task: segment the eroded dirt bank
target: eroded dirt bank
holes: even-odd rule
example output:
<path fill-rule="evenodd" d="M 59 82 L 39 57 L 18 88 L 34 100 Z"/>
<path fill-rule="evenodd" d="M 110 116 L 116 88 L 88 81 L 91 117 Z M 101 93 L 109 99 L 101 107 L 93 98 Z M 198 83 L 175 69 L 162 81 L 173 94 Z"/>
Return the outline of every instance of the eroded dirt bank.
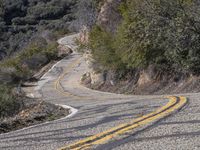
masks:
<path fill-rule="evenodd" d="M 17 113 L 10 116 L 11 117 L 2 118 L 0 124 L 0 134 L 24 128 L 30 126 L 54 120 L 59 119 L 68 115 L 69 113 L 69 109 L 64 109 L 63 107 L 48 103 L 41 100 L 39 100 L 28 98 L 23 98 L 20 103 L 20 107 Z"/>
<path fill-rule="evenodd" d="M 99 72 L 92 71 L 86 74 L 82 77 L 82 83 L 83 85 L 92 89 L 103 91 L 111 92 L 115 93 L 134 94 L 148 95 L 149 94 L 173 94 L 194 92 L 200 92 L 200 77 L 198 76 L 187 74 L 173 72 L 167 72 L 157 71 L 153 68 L 151 67 L 145 70 L 135 70 L 124 72 L 123 73 L 118 71 L 107 71 L 99 73 Z"/>

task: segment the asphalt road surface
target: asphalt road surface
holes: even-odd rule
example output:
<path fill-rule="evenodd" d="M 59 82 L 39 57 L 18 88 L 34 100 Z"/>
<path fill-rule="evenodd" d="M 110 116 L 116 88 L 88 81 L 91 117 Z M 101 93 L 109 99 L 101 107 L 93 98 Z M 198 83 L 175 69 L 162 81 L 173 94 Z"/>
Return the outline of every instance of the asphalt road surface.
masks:
<path fill-rule="evenodd" d="M 78 53 L 74 52 L 73 54 L 58 63 L 39 81 L 34 93 L 35 96 L 42 96 L 46 101 L 57 104 L 68 105 L 78 110 L 78 112 L 69 118 L 64 119 L 47 123 L 21 130 L 0 135 L 0 150 L 55 150 L 64 147 L 64 148 L 72 144 L 83 140 L 94 135 L 101 133 L 119 126 L 122 124 L 127 123 L 146 114 L 153 112 L 161 107 L 166 106 L 169 101 L 165 96 L 132 96 L 108 93 L 90 90 L 80 85 L 80 81 L 81 75 L 89 70 L 83 57 Z M 175 112 L 171 115 L 157 122 L 157 120 L 142 127 L 135 128 L 125 133 L 110 137 L 100 144 L 96 144 L 92 149 L 109 150 L 163 150 L 200 150 L 200 94 L 196 93 L 197 94 L 184 94 L 188 99 L 188 103 L 180 110 Z M 71 47 L 72 49 L 76 48 L 73 39 L 78 35 L 72 35 L 59 40 L 59 43 Z"/>

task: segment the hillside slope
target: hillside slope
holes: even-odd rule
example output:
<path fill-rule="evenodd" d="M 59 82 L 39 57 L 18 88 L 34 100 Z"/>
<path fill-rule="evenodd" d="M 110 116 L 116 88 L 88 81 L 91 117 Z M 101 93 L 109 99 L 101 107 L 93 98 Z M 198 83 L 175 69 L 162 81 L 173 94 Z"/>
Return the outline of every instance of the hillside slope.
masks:
<path fill-rule="evenodd" d="M 62 35 L 71 32 L 78 31 L 82 24 L 88 23 L 92 24 L 95 17 L 95 13 L 93 9 L 94 5 L 95 5 L 93 1 L 79 0 L 0 0 L 0 60 L 7 56 L 17 55 L 14 53 L 23 49 L 29 43 L 34 39 L 38 37 L 42 37 L 49 36 L 49 33 L 56 35 Z"/>
<path fill-rule="evenodd" d="M 200 23 L 199 4 L 196 0 L 191 2 L 174 0 L 159 2 L 155 0 L 148 1 L 130 0 L 123 1 L 117 0 L 105 0 L 100 10 L 96 24 L 89 33 L 89 40 L 85 47 L 90 50 L 92 56 L 93 70 L 89 75 L 87 73 L 88 78 L 83 82 L 89 87 L 106 91 L 123 93 L 142 94 L 158 94 L 169 93 L 192 92 L 198 92 L 200 85 L 199 80 L 200 70 L 199 35 Z M 98 80 L 98 77 L 100 81 L 95 84 L 94 80 Z"/>

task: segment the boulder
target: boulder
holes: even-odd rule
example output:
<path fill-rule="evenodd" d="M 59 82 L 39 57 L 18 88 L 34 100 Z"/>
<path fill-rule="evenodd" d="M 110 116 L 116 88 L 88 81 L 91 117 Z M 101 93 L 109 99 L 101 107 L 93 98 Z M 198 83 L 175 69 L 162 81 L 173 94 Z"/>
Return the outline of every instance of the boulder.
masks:
<path fill-rule="evenodd" d="M 89 29 L 85 26 L 83 26 L 80 31 L 79 38 L 79 42 L 82 44 L 87 44 L 89 40 Z"/>
<path fill-rule="evenodd" d="M 105 83 L 105 74 L 104 73 L 100 73 L 92 72 L 90 73 L 91 83 L 93 85 L 101 85 Z"/>
<path fill-rule="evenodd" d="M 64 45 L 59 45 L 58 48 L 58 57 L 61 58 L 65 57 L 72 53 L 73 51 L 68 47 Z"/>
<path fill-rule="evenodd" d="M 103 6 L 101 7 L 99 15 L 98 14 L 97 24 L 103 28 L 108 32 L 114 33 L 116 30 L 122 19 L 122 17 L 119 11 L 119 7 L 122 1 L 123 0 L 106 0 Z"/>

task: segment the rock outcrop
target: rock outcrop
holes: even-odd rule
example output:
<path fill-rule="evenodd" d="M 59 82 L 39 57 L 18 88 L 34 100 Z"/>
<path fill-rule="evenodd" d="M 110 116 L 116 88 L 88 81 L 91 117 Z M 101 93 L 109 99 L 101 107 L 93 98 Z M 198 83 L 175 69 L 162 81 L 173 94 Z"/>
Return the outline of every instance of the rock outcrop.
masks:
<path fill-rule="evenodd" d="M 79 41 L 83 44 L 87 44 L 89 40 L 89 30 L 87 26 L 83 26 L 81 30 L 80 29 Z"/>
<path fill-rule="evenodd" d="M 59 45 L 58 48 L 58 57 L 61 58 L 65 57 L 72 53 L 72 50 L 68 47 L 67 47 L 64 45 Z"/>
<path fill-rule="evenodd" d="M 101 7 L 98 16 L 96 23 L 98 25 L 108 32 L 113 33 L 115 33 L 119 24 L 121 23 L 122 17 L 120 14 L 119 9 L 120 3 L 121 5 L 122 0 L 106 0 Z M 84 54 L 84 55 L 86 62 L 91 71 L 90 72 L 83 75 L 81 80 L 87 82 L 87 84 L 95 85 L 99 85 L 100 86 L 104 84 L 106 80 L 106 76 L 105 73 L 96 70 L 103 70 L 101 66 L 97 63 L 95 61 L 92 57 L 92 55 L 89 51 Z M 89 31 L 87 27 L 85 26 L 84 25 L 82 29 L 80 32 L 79 41 L 83 44 L 84 44 L 88 43 L 89 39 Z M 114 81 L 112 80 L 111 79 L 111 84 L 114 85 Z"/>
<path fill-rule="evenodd" d="M 107 31 L 113 33 L 115 32 L 122 19 L 122 15 L 121 17 L 119 10 L 119 7 L 122 1 L 123 0 L 107 0 L 101 8 L 100 11 L 99 16 L 98 14 L 97 24 L 103 28 Z"/>

